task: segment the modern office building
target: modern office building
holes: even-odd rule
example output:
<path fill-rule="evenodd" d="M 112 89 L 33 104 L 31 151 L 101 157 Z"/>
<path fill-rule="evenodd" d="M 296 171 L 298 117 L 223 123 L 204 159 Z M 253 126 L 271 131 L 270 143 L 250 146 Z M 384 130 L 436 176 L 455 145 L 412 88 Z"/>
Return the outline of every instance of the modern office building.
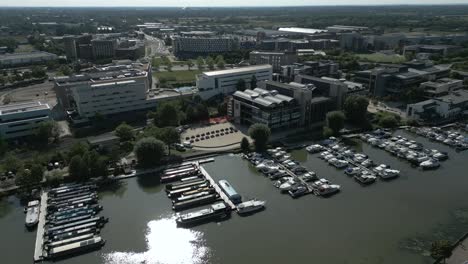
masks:
<path fill-rule="evenodd" d="M 31 65 L 38 64 L 43 64 L 49 61 L 58 59 L 57 55 L 51 53 L 38 51 L 33 52 L 15 53 L 8 54 L 4 54 L 0 55 L 0 68 L 4 68 L 11 67 Z"/>
<path fill-rule="evenodd" d="M 281 76 L 284 81 L 290 81 L 294 80 L 295 76 L 299 74 L 303 74 L 318 77 L 328 76 L 333 77 L 338 76 L 339 64 L 333 61 L 329 60 L 322 60 L 320 61 L 307 61 L 303 63 L 296 63 L 289 65 L 282 66 L 281 72 Z"/>
<path fill-rule="evenodd" d="M 453 92 L 452 92 L 447 95 L 433 98 L 428 100 L 413 104 L 408 104 L 406 113 L 408 118 L 411 118 L 420 121 L 431 123 L 441 123 L 455 120 L 459 118 L 464 116 L 468 116 L 468 91 L 464 90 L 458 90 Z"/>
<path fill-rule="evenodd" d="M 351 32 L 366 32 L 370 30 L 368 27 L 360 26 L 356 26 L 338 25 L 332 25 L 334 26 L 330 26 L 326 27 L 326 30 L 330 32 L 340 33 Z"/>
<path fill-rule="evenodd" d="M 55 77 L 55 89 L 58 103 L 61 108 L 77 116 L 76 120 L 93 118 L 96 114 L 107 115 L 111 115 L 125 112 L 148 109 L 156 106 L 155 96 L 150 91 L 152 83 L 151 66 L 148 64 L 130 63 L 132 64 L 124 64 L 108 65 L 101 67 L 95 67 L 80 75 L 60 77 Z"/>
<path fill-rule="evenodd" d="M 462 47 L 461 46 L 449 45 L 412 45 L 408 46 L 405 46 L 403 51 L 403 55 L 406 55 L 411 54 L 415 55 L 419 53 L 427 53 L 433 55 L 445 56 L 453 54 L 461 51 Z"/>
<path fill-rule="evenodd" d="M 93 39 L 91 42 L 93 58 L 95 59 L 112 58 L 115 56 L 115 51 L 117 47 L 117 43 L 116 40 L 112 39 Z"/>
<path fill-rule="evenodd" d="M 314 95 L 319 96 L 331 98 L 334 103 L 335 109 L 341 109 L 342 105 L 343 105 L 347 95 L 348 89 L 348 85 L 341 81 L 340 80 L 326 77 L 321 78 L 302 74 L 296 75 L 295 81 L 296 83 L 307 84 L 313 84 L 315 87 L 314 91 Z"/>
<path fill-rule="evenodd" d="M 257 51 L 253 51 L 249 53 L 249 60 L 250 64 L 254 65 L 265 64 L 269 64 L 273 66 L 273 71 L 278 72 L 281 70 L 281 66 L 286 65 L 292 64 L 297 62 L 297 55 L 292 52 L 267 52 Z"/>
<path fill-rule="evenodd" d="M 445 95 L 447 95 L 453 91 L 458 90 L 463 88 L 463 80 L 454 79 L 448 78 L 442 78 L 435 81 L 430 81 L 421 83 L 420 87 L 424 89 L 425 95 L 425 96 L 430 98 L 437 97 Z"/>
<path fill-rule="evenodd" d="M 237 83 L 242 78 L 245 82 L 248 88 L 252 78 L 254 75 L 257 81 L 270 80 L 272 79 L 272 65 L 255 65 L 257 66 L 252 66 L 237 68 L 222 70 L 207 72 L 205 72 L 197 76 L 196 85 L 200 95 L 203 99 L 207 99 L 217 95 L 229 95 L 235 92 Z M 254 86 L 249 88 L 255 88 Z"/>
<path fill-rule="evenodd" d="M 356 52 L 363 51 L 367 50 L 367 44 L 364 37 L 359 33 L 355 32 L 351 32 L 349 33 L 342 33 L 340 36 L 340 48 L 344 50 L 354 51 Z"/>
<path fill-rule="evenodd" d="M 31 102 L 13 103 L 0 106 L 0 134 L 3 139 L 13 139 L 32 135 L 42 122 L 50 120 L 51 109 L 49 105 L 38 101 Z"/>
<path fill-rule="evenodd" d="M 255 123 L 261 123 L 266 125 L 273 130 L 292 128 L 299 127 L 301 117 L 299 104 L 294 98 L 278 93 L 278 91 L 269 91 L 258 88 L 252 90 L 250 89 L 243 91 L 237 91 L 233 94 L 231 104 L 234 122 L 248 126 Z"/>
<path fill-rule="evenodd" d="M 432 81 L 449 76 L 450 68 L 443 65 L 418 65 L 386 65 L 369 70 L 359 71 L 355 73 L 354 81 L 367 85 L 371 94 L 375 96 L 384 96 L 394 94 L 396 95 L 405 93 L 409 88 L 418 86 L 425 81 Z"/>
<path fill-rule="evenodd" d="M 68 60 L 76 60 L 78 57 L 76 42 L 75 37 L 71 36 L 67 36 L 63 38 L 64 44 L 64 49 Z"/>
<path fill-rule="evenodd" d="M 239 43 L 238 39 L 232 37 L 226 36 L 218 36 L 220 37 L 212 36 L 213 37 L 207 36 L 209 37 L 176 37 L 173 42 L 173 50 L 175 55 L 179 58 L 195 58 L 199 56 L 204 56 L 212 54 L 227 52 L 239 49 Z"/>

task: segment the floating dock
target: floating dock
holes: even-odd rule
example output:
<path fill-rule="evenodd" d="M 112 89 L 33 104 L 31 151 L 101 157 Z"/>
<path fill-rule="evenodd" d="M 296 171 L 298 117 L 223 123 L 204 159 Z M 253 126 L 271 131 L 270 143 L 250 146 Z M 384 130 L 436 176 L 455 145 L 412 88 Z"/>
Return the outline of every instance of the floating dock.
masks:
<path fill-rule="evenodd" d="M 207 172 L 203 167 L 199 166 L 199 163 L 197 163 L 197 167 L 198 166 L 200 171 L 203 175 L 210 183 L 215 190 L 219 195 L 222 200 L 233 210 L 237 209 L 236 208 L 236 206 L 234 204 L 223 191 L 216 182 Z"/>
<path fill-rule="evenodd" d="M 44 241 L 45 224 L 46 220 L 47 210 L 47 204 L 48 194 L 47 192 L 43 192 L 41 196 L 41 202 L 39 214 L 39 219 L 36 236 L 34 255 L 34 262 L 38 262 L 43 260 L 45 256 L 44 255 L 43 245 Z"/>

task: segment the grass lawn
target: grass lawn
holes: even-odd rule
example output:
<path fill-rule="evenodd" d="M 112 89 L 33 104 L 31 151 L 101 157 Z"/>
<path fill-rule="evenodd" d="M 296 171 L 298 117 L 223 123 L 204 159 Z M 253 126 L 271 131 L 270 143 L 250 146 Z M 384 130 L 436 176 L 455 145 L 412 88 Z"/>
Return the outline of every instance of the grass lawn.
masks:
<path fill-rule="evenodd" d="M 372 54 L 358 54 L 356 55 L 362 59 L 366 59 L 372 62 L 381 63 L 401 63 L 406 61 L 406 58 L 403 56 L 395 54 L 396 55 L 387 55 L 379 53 L 376 53 Z"/>
<path fill-rule="evenodd" d="M 165 64 L 162 58 L 160 57 L 155 57 L 154 60 L 162 66 L 166 65 Z M 187 61 L 172 61 L 172 64 L 175 65 L 187 65 Z"/>
<path fill-rule="evenodd" d="M 178 83 L 182 83 L 193 82 L 197 79 L 194 77 L 202 72 L 199 70 L 194 70 L 196 69 L 192 70 L 177 71 L 167 72 L 155 72 L 154 75 L 156 77 L 161 81 L 159 82 Z"/>

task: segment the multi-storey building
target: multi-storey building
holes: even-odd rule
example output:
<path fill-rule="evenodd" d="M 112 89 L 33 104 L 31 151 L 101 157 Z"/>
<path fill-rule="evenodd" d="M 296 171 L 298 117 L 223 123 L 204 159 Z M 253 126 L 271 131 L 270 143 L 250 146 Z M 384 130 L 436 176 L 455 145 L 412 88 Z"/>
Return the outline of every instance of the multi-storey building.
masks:
<path fill-rule="evenodd" d="M 248 88 L 254 75 L 257 81 L 268 80 L 272 79 L 272 65 L 255 65 L 257 66 L 252 66 L 237 68 L 222 70 L 207 72 L 205 72 L 197 76 L 196 85 L 200 95 L 203 99 L 207 99 L 217 95 L 230 95 L 236 91 L 236 86 L 240 79 L 244 80 Z M 257 87 L 249 87 L 253 89 Z"/>
<path fill-rule="evenodd" d="M 455 120 L 461 117 L 466 116 L 468 109 L 468 91 L 464 90 L 457 90 L 446 95 L 438 97 L 433 98 L 428 100 L 413 104 L 408 104 L 406 113 L 408 118 L 411 118 L 416 120 L 423 121 L 430 123 L 441 123 Z"/>
<path fill-rule="evenodd" d="M 40 64 L 46 63 L 48 61 L 55 60 L 59 57 L 54 54 L 46 52 L 35 51 L 33 52 L 16 53 L 6 54 L 0 55 L 0 68 L 11 67 L 21 66 L 25 65 Z"/>
<path fill-rule="evenodd" d="M 50 120 L 51 109 L 49 105 L 38 101 L 34 102 L 13 103 L 0 106 L 0 134 L 3 139 L 13 139 L 32 135 L 42 122 Z"/>
<path fill-rule="evenodd" d="M 421 83 L 420 88 L 424 89 L 425 95 L 426 96 L 431 98 L 446 95 L 453 91 L 458 90 L 463 88 L 463 80 L 454 79 L 448 78 L 444 78 L 434 81 L 430 81 Z"/>
<path fill-rule="evenodd" d="M 97 114 L 106 115 L 110 115 L 125 112 L 141 110 L 152 108 L 156 106 L 156 102 L 155 97 L 151 97 L 150 89 L 152 84 L 151 67 L 149 64 L 130 64 L 128 65 L 110 65 L 98 68 L 93 68 L 81 75 L 61 77 L 55 78 L 55 89 L 58 103 L 64 110 L 75 111 L 80 117 L 75 119 L 87 119 L 96 116 Z"/>
<path fill-rule="evenodd" d="M 297 62 L 297 54 L 290 52 L 268 52 L 256 51 L 252 51 L 249 55 L 249 60 L 250 64 L 254 65 L 263 64 L 269 64 L 273 66 L 273 71 L 278 73 L 281 69 L 281 66 L 291 64 Z"/>
<path fill-rule="evenodd" d="M 116 40 L 110 39 L 95 39 L 91 41 L 92 51 L 93 57 L 94 59 L 111 58 L 115 56 L 115 52 L 117 45 L 117 44 Z"/>
<path fill-rule="evenodd" d="M 212 36 L 214 37 L 175 37 L 173 44 L 173 48 L 175 56 L 182 58 L 192 58 L 200 56 L 205 56 L 211 54 L 221 53 L 236 50 L 239 48 L 239 41 L 235 38 L 222 36 L 218 37 Z"/>
<path fill-rule="evenodd" d="M 267 125 L 273 130 L 288 128 L 294 128 L 300 126 L 300 106 L 294 98 L 280 94 L 276 91 L 269 91 L 258 88 L 252 90 L 250 89 L 243 91 L 236 91 L 233 95 L 233 101 L 231 102 L 234 121 L 240 124 L 249 125 L 256 123 L 261 123 Z"/>
<path fill-rule="evenodd" d="M 326 77 L 321 78 L 302 74 L 298 74 L 295 79 L 295 82 L 303 84 L 312 84 L 315 86 L 314 93 L 317 96 L 321 96 L 331 98 L 334 103 L 334 108 L 341 109 L 342 105 L 343 105 L 347 95 L 348 89 L 348 85 L 337 79 L 330 78 Z"/>

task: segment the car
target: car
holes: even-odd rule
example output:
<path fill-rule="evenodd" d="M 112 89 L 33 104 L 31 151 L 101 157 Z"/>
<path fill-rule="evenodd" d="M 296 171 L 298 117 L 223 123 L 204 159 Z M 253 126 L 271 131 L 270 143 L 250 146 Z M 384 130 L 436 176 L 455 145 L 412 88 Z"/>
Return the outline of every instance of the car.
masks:
<path fill-rule="evenodd" d="M 181 151 L 185 151 L 185 149 L 184 145 L 179 143 L 175 143 L 174 145 L 173 143 L 173 146 L 176 150 Z"/>
<path fill-rule="evenodd" d="M 192 145 L 190 141 L 185 141 L 182 143 L 183 147 L 188 148 L 192 148 Z"/>

